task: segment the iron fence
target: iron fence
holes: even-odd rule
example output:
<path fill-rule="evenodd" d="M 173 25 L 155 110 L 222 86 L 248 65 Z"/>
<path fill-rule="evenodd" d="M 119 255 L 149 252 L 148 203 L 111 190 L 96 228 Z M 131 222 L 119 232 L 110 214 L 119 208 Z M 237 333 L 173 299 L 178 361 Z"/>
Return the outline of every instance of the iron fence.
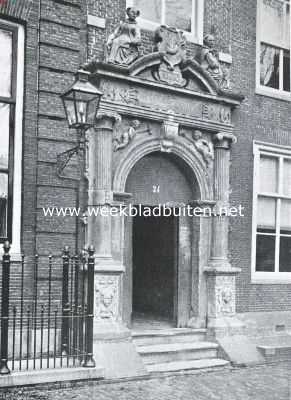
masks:
<path fill-rule="evenodd" d="M 94 264 L 94 248 L 90 247 L 87 253 L 83 251 L 81 255 L 71 255 L 68 246 L 64 249 L 62 257 L 53 256 L 41 257 L 37 255 L 27 260 L 23 255 L 21 263 L 15 266 L 10 257 L 10 246 L 7 241 L 4 245 L 4 254 L 2 259 L 1 326 L 1 348 L 0 375 L 5 375 L 15 371 L 35 370 L 40 369 L 84 366 L 85 367 L 94 367 L 93 350 Z M 10 273 L 13 264 L 13 274 Z"/>

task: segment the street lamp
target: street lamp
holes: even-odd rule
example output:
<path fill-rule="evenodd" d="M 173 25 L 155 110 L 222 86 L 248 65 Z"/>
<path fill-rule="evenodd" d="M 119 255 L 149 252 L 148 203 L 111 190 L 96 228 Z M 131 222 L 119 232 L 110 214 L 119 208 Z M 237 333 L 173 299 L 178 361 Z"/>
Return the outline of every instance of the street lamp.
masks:
<path fill-rule="evenodd" d="M 79 160 L 80 174 L 78 200 L 77 202 L 79 208 L 81 204 L 85 208 L 87 205 L 87 192 L 86 167 L 86 131 L 94 125 L 101 98 L 103 94 L 101 91 L 89 82 L 90 73 L 83 70 L 79 70 L 76 75 L 76 79 L 72 86 L 61 95 L 66 115 L 66 117 L 69 127 L 77 130 L 78 138 L 78 145 L 62 153 L 57 155 L 57 172 L 59 177 L 66 177 L 61 174 L 73 156 L 77 155 Z M 81 248 L 85 244 L 85 233 L 83 224 L 78 223 L 78 243 Z"/>
<path fill-rule="evenodd" d="M 88 198 L 88 183 L 86 173 L 86 131 L 94 125 L 101 98 L 103 94 L 101 91 L 89 82 L 90 73 L 83 70 L 79 70 L 76 75 L 76 79 L 72 86 L 61 95 L 69 128 L 77 129 L 78 142 L 76 146 L 62 153 L 57 156 L 57 170 L 58 176 L 62 177 L 62 173 L 64 169 L 74 155 L 78 156 L 80 170 L 80 174 L 77 203 L 77 207 L 83 206 L 86 209 Z M 83 365 L 87 367 L 94 367 L 95 363 L 93 356 L 93 332 L 94 284 L 94 251 L 89 249 L 89 253 L 87 275 L 88 288 L 87 293 L 87 314 L 85 319 L 86 339 L 85 349 L 86 355 Z M 77 220 L 77 238 L 79 250 L 85 245 L 86 236 L 85 231 L 85 221 Z M 68 337 L 69 331 L 68 320 L 65 316 L 62 326 L 62 346 L 64 350 L 68 350 Z M 63 289 L 62 297 L 68 300 L 68 286 L 67 283 Z M 63 316 L 66 312 L 67 304 L 63 305 Z"/>
<path fill-rule="evenodd" d="M 90 73 L 83 70 L 79 70 L 76 75 L 76 79 L 72 86 L 61 95 L 69 128 L 73 128 L 77 130 L 78 134 L 78 145 L 62 153 L 57 156 L 57 171 L 60 178 L 64 169 L 70 160 L 75 154 L 79 155 L 81 152 L 85 153 L 85 132 L 94 125 L 101 98 L 103 94 L 101 91 L 89 82 Z"/>
<path fill-rule="evenodd" d="M 91 84 L 88 79 L 90 75 L 87 71 L 79 70 L 77 73 L 77 78 L 73 85 L 63 94 L 61 96 L 64 106 L 68 123 L 70 128 L 81 129 L 85 130 L 89 128 L 94 124 L 101 97 L 103 94 L 100 90 Z"/>

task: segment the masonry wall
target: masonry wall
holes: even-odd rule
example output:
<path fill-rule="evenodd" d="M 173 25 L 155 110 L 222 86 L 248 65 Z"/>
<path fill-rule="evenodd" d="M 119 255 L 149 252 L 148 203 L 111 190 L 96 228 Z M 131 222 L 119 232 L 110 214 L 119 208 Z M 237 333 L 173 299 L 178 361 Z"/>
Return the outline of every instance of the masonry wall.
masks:
<path fill-rule="evenodd" d="M 23 199 L 22 222 L 22 248 L 27 257 L 39 252 L 42 275 L 48 274 L 46 256 L 51 252 L 60 255 L 64 245 L 69 245 L 73 253 L 76 249 L 76 219 L 71 217 L 44 218 L 41 207 L 71 207 L 77 205 L 78 174 L 75 159 L 65 173 L 67 178 L 59 178 L 56 173 L 56 155 L 76 145 L 76 133 L 68 129 L 59 95 L 72 83 L 76 69 L 88 59 L 104 60 L 104 43 L 119 21 L 125 17 L 126 0 L 28 0 L 20 3 L 10 0 L 0 6 L 0 16 L 25 24 L 26 30 L 26 55 L 23 149 Z M 245 208 L 245 217 L 231 221 L 230 256 L 233 266 L 243 268 L 237 282 L 237 303 L 239 312 L 279 310 L 289 309 L 291 305 L 291 293 L 288 285 L 252 285 L 251 277 L 252 176 L 253 172 L 252 143 L 254 139 L 291 146 L 289 103 L 255 94 L 256 24 L 256 0 L 243 1 L 237 0 L 205 0 L 204 33 L 216 33 L 218 47 L 225 52 L 231 52 L 233 59 L 231 74 L 233 87 L 247 96 L 241 107 L 234 113 L 234 122 L 238 143 L 233 146 L 231 172 L 232 205 L 242 204 Z M 153 50 L 153 33 L 144 31 L 142 51 L 145 55 Z M 188 57 L 195 57 L 196 46 L 187 44 Z M 87 13 L 98 18 L 87 26 Z"/>
<path fill-rule="evenodd" d="M 66 217 L 45 218 L 41 207 L 66 206 L 74 207 L 77 203 L 77 194 L 78 180 L 77 159 L 65 172 L 67 179 L 58 178 L 56 168 L 57 154 L 76 145 L 76 132 L 68 129 L 61 100 L 59 96 L 74 80 L 74 74 L 86 58 L 86 21 L 84 9 L 84 2 L 75 0 L 35 0 L 19 1 L 2 1 L 0 7 L 0 18 L 14 21 L 25 26 L 25 62 L 23 141 L 22 212 L 22 240 L 21 247 L 25 256 L 24 291 L 25 300 L 29 304 L 33 291 L 33 278 L 35 271 L 34 255 L 39 254 L 38 271 L 38 294 L 44 303 L 47 299 L 48 285 L 48 255 L 53 253 L 53 274 L 52 297 L 60 300 L 62 271 L 61 254 L 65 245 L 70 245 L 72 255 L 76 250 L 76 218 Z M 20 299 L 21 262 L 13 262 L 11 269 L 11 307 L 14 303 L 13 299 Z"/>
<path fill-rule="evenodd" d="M 255 94 L 256 52 L 256 0 L 245 2 L 236 0 L 233 5 L 232 16 L 232 41 L 231 45 L 233 60 L 232 76 L 234 87 L 242 92 L 246 97 L 242 105 L 234 114 L 235 133 L 238 138 L 238 143 L 233 146 L 231 170 L 231 202 L 236 205 L 241 203 L 245 208 L 245 218 L 232 220 L 230 239 L 232 265 L 243 269 L 237 280 L 237 300 L 239 312 L 258 311 L 279 311 L 290 310 L 291 302 L 291 296 L 290 285 L 274 284 L 269 285 L 263 284 L 251 284 L 251 252 L 252 230 L 253 156 L 253 139 L 271 143 L 291 146 L 291 137 L 290 102 Z"/>

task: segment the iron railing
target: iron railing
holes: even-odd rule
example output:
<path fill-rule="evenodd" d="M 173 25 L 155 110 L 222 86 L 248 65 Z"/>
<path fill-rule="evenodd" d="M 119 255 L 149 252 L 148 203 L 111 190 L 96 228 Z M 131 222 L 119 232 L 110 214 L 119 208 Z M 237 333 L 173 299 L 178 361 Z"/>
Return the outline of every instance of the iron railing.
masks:
<path fill-rule="evenodd" d="M 4 254 L 2 258 L 1 327 L 1 346 L 0 375 L 5 375 L 15 371 L 34 370 L 48 368 L 77 367 L 77 366 L 94 367 L 95 363 L 93 357 L 93 321 L 94 295 L 94 248 L 90 247 L 87 252 L 83 251 L 81 255 L 71 255 L 68 246 L 64 249 L 62 257 L 53 256 L 41 257 L 37 255 L 31 259 L 27 259 L 23 256 L 20 264 L 11 263 L 10 246 L 7 241 L 4 245 Z"/>

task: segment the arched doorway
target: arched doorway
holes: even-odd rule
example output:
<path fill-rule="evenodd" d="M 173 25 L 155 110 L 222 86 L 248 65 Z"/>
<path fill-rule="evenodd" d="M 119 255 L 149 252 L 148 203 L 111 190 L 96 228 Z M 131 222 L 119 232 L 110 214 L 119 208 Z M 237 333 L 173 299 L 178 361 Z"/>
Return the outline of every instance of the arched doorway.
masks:
<path fill-rule="evenodd" d="M 131 204 L 135 205 L 142 214 L 127 219 L 125 226 L 125 232 L 126 270 L 124 278 L 126 290 L 125 295 L 129 297 L 124 310 L 124 318 L 130 326 L 132 322 L 157 326 L 186 326 L 190 316 L 192 283 L 193 271 L 196 267 L 195 260 L 194 232 L 192 218 L 182 212 L 182 206 L 188 204 L 191 200 L 201 198 L 196 178 L 193 172 L 182 159 L 171 153 L 152 152 L 136 162 L 129 174 L 126 182 L 125 191 L 132 194 Z M 168 209 L 166 215 L 158 206 L 167 205 Z"/>

